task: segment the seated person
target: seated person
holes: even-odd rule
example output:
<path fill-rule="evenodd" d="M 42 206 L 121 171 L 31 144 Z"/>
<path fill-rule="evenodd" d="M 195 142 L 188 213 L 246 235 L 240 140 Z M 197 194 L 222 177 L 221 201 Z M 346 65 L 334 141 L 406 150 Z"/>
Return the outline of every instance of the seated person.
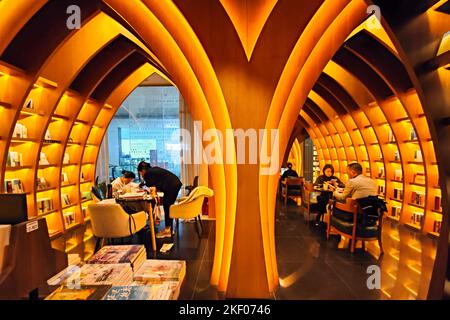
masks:
<path fill-rule="evenodd" d="M 122 176 L 117 178 L 111 183 L 112 187 L 112 194 L 114 198 L 117 198 L 119 194 L 129 193 L 133 191 L 133 189 L 138 189 L 140 186 L 132 181 L 137 177 L 133 172 L 124 170 L 122 172 Z M 149 208 L 142 202 L 122 202 L 120 203 L 124 210 L 129 214 L 133 214 L 142 211 L 148 212 Z"/>
<path fill-rule="evenodd" d="M 291 168 L 293 167 L 292 163 L 288 162 L 290 163 L 287 163 L 287 167 L 288 169 L 282 174 L 281 179 L 282 180 L 286 179 L 288 177 L 292 177 L 296 178 L 299 177 L 297 172 Z"/>
<path fill-rule="evenodd" d="M 334 167 L 330 164 L 328 164 L 323 167 L 323 174 L 318 177 L 317 178 L 314 184 L 317 186 L 322 186 L 326 185 L 330 191 L 334 191 L 338 187 L 343 187 L 344 184 L 338 177 L 334 176 Z M 316 219 L 316 226 L 318 226 L 322 215 L 326 213 L 326 207 L 329 201 L 332 197 L 332 192 L 322 192 L 322 194 L 317 197 L 317 204 L 314 204 L 312 207 L 313 210 L 318 212 Z"/>
<path fill-rule="evenodd" d="M 131 189 L 134 189 L 138 187 L 138 184 L 133 183 L 133 182 L 136 177 L 136 176 L 133 172 L 129 171 L 123 170 L 121 176 L 117 178 L 111 183 L 112 187 L 112 193 L 114 198 L 119 194 L 123 193 L 127 193 L 131 192 Z"/>
<path fill-rule="evenodd" d="M 323 171 L 323 174 L 317 177 L 315 183 L 313 184 L 322 186 L 325 184 L 331 185 L 331 188 L 334 189 L 337 187 L 344 187 L 344 184 L 338 177 L 334 176 L 334 167 L 330 164 L 328 164 L 323 167 L 322 173 Z"/>
<path fill-rule="evenodd" d="M 362 174 L 363 170 L 361 165 L 358 163 L 353 163 L 347 166 L 347 171 L 350 179 L 347 183 L 343 192 L 341 193 L 336 191 L 332 194 L 337 200 L 344 201 L 350 197 L 353 199 L 359 199 L 366 198 L 370 196 L 377 196 L 377 186 L 376 182 L 369 177 Z"/>
<path fill-rule="evenodd" d="M 279 185 L 280 189 L 279 189 L 280 191 L 282 187 L 282 183 L 281 182 L 285 180 L 287 178 L 297 178 L 299 177 L 297 172 L 291 168 L 293 168 L 293 167 L 292 163 L 288 162 L 287 164 L 287 168 L 289 168 L 281 175 Z M 300 186 L 293 185 L 288 188 L 293 189 L 300 190 Z"/>

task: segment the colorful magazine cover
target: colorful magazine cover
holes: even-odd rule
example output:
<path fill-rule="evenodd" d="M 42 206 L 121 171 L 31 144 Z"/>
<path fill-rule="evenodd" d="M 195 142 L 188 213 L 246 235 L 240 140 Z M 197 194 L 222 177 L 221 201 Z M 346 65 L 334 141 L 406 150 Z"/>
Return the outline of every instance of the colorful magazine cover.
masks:
<path fill-rule="evenodd" d="M 111 288 L 105 296 L 103 300 L 169 300 L 172 295 L 171 289 L 168 284 L 152 284 L 154 285 L 132 286 L 116 286 Z"/>
<path fill-rule="evenodd" d="M 88 263 L 93 264 L 111 264 L 128 263 L 132 263 L 141 255 L 145 252 L 145 247 L 141 245 L 120 245 L 116 246 L 105 246 L 99 251 L 90 259 L 89 259 Z"/>
<path fill-rule="evenodd" d="M 66 286 L 61 286 L 44 299 L 47 300 L 98 300 L 102 299 L 111 287 L 112 286 L 82 286 L 79 288 L 70 288 Z"/>
<path fill-rule="evenodd" d="M 134 280 L 139 281 L 146 281 L 152 283 L 157 283 L 165 281 L 183 281 L 185 274 L 186 265 L 185 261 L 175 260 L 146 260 L 141 266 L 134 274 Z"/>
<path fill-rule="evenodd" d="M 82 285 L 88 286 L 91 285 L 122 285 L 132 280 L 132 271 L 130 265 L 126 264 L 86 264 L 77 269 L 71 268 L 70 272 L 66 272 L 63 276 L 58 277 L 56 276 L 48 281 L 49 285 L 59 285 L 66 284 L 71 286 Z"/>

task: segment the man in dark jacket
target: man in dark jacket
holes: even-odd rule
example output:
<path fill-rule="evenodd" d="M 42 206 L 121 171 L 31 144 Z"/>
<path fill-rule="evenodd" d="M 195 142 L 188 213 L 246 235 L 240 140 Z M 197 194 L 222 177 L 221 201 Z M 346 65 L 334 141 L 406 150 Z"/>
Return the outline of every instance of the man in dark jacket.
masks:
<path fill-rule="evenodd" d="M 165 217 L 165 229 L 159 232 L 156 236 L 158 238 L 172 237 L 172 220 L 170 217 L 170 206 L 174 204 L 181 188 L 182 184 L 178 177 L 168 170 L 158 167 L 152 167 L 148 162 L 143 161 L 138 164 L 138 171 L 145 183 L 146 187 L 156 187 L 157 190 L 164 193 L 163 201 L 163 205 Z"/>

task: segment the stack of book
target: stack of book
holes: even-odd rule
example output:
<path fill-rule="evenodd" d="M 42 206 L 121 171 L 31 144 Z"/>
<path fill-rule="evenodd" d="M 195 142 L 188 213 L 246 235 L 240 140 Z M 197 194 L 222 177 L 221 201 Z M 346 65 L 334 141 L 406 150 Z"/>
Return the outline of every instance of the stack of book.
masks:
<path fill-rule="evenodd" d="M 44 299 L 47 300 L 101 300 L 105 295 L 111 287 L 110 285 L 104 285 L 102 286 L 81 286 L 78 288 L 70 287 L 66 286 L 62 286 L 57 289 Z"/>
<path fill-rule="evenodd" d="M 143 264 L 146 259 L 146 251 L 144 245 L 118 245 L 116 246 L 106 246 L 97 252 L 94 256 L 89 259 L 87 263 L 92 264 L 120 264 L 125 263 L 130 265 L 132 269 L 136 272 L 137 269 Z"/>
<path fill-rule="evenodd" d="M 181 285 L 184 279 L 186 272 L 186 262 L 179 260 L 146 260 L 134 274 L 134 279 L 135 281 L 148 284 L 161 283 L 169 281 L 170 282 L 177 282 Z"/>
<path fill-rule="evenodd" d="M 129 264 L 83 264 L 85 265 L 70 266 L 47 281 L 48 285 L 53 286 L 59 286 L 63 285 L 72 286 L 79 286 L 77 285 L 86 286 L 100 285 L 123 286 L 131 283 L 133 278 L 132 274 L 132 270 Z"/>
<path fill-rule="evenodd" d="M 137 285 L 112 287 L 107 293 L 102 300 L 177 300 L 179 292 L 178 289 L 178 282 L 163 282 L 165 283 L 157 284 Z"/>

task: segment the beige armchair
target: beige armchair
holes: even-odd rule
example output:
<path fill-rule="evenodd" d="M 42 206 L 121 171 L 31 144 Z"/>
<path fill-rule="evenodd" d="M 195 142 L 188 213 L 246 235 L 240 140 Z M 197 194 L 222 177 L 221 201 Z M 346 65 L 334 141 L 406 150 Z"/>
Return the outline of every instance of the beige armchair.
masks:
<path fill-rule="evenodd" d="M 114 199 L 110 199 L 88 205 L 88 208 L 91 219 L 91 223 L 94 236 L 100 239 L 105 239 L 124 238 L 135 234 L 140 231 L 146 226 L 147 220 L 147 214 L 143 211 L 130 215 L 124 211 L 121 205 L 117 204 Z"/>
<path fill-rule="evenodd" d="M 203 203 L 205 198 L 209 198 L 213 196 L 214 192 L 210 188 L 203 186 L 199 186 L 192 190 L 188 196 L 181 199 L 176 203 L 170 207 L 170 217 L 176 220 L 176 226 L 178 230 L 179 219 L 191 219 L 195 218 L 195 224 L 198 235 L 200 238 L 201 234 L 197 223 L 197 219 L 202 229 L 201 215 Z"/>

